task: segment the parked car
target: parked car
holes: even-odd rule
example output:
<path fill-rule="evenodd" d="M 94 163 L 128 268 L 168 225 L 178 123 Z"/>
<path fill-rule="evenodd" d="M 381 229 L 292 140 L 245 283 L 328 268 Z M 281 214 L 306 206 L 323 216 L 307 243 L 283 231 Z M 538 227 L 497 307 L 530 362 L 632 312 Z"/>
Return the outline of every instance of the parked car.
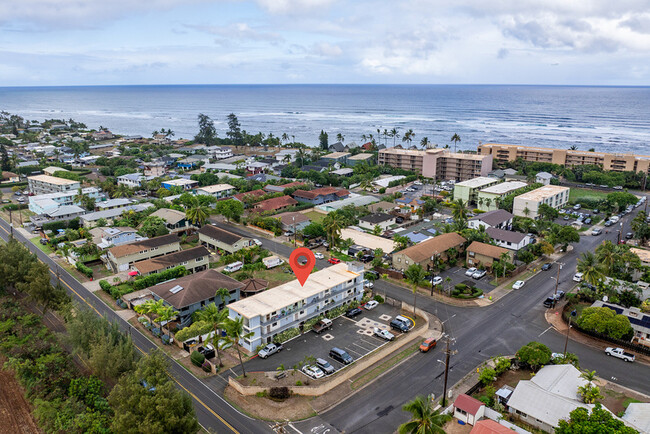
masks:
<path fill-rule="evenodd" d="M 431 349 L 435 347 L 437 343 L 436 339 L 432 338 L 427 338 L 429 339 L 424 340 L 419 347 L 419 351 L 422 352 L 427 352 Z"/>
<path fill-rule="evenodd" d="M 378 306 L 380 304 L 375 300 L 371 300 L 369 301 L 363 305 L 364 309 L 369 310 L 371 310 Z"/>
<path fill-rule="evenodd" d="M 374 256 L 369 254 L 368 254 L 361 256 L 360 260 L 362 263 L 366 263 L 371 262 L 374 258 Z"/>
<path fill-rule="evenodd" d="M 627 234 L 626 232 L 625 238 L 628 239 L 632 239 L 633 237 L 633 233 L 629 232 Z"/>
<path fill-rule="evenodd" d="M 211 359 L 215 357 L 215 351 L 212 345 L 208 344 L 204 345 L 206 346 L 201 346 L 197 348 L 197 351 L 203 355 L 206 359 Z"/>
<path fill-rule="evenodd" d="M 371 270 L 364 272 L 364 277 L 368 278 L 367 277 L 367 275 L 371 275 L 375 278 L 373 279 L 378 279 L 380 278 L 380 274 L 377 271 Z"/>
<path fill-rule="evenodd" d="M 405 333 L 409 331 L 409 326 L 405 322 L 395 319 L 390 322 L 390 327 L 403 333 Z"/>
<path fill-rule="evenodd" d="M 544 300 L 543 305 L 545 307 L 550 308 L 554 307 L 557 301 L 557 299 L 552 295 L 550 296 L 549 296 Z"/>
<path fill-rule="evenodd" d="M 432 285 L 439 285 L 443 283 L 443 281 L 442 277 L 438 276 L 434 276 L 436 277 L 433 277 L 431 281 L 432 281 Z"/>
<path fill-rule="evenodd" d="M 319 334 L 323 331 L 331 328 L 333 323 L 330 319 L 324 318 L 323 318 L 315 324 L 312 328 L 312 329 L 315 333 Z"/>
<path fill-rule="evenodd" d="M 316 361 L 316 365 L 327 375 L 331 374 L 335 372 L 335 368 L 328 362 L 325 360 L 321 358 L 317 358 Z"/>
<path fill-rule="evenodd" d="M 258 352 L 258 356 L 263 359 L 264 359 L 276 353 L 280 352 L 283 348 L 284 347 L 280 344 L 270 343 L 263 348 Z"/>
<path fill-rule="evenodd" d="M 587 218 L 583 221 L 585 222 L 583 223 L 588 225 L 592 223 L 592 219 L 591 218 Z"/>
<path fill-rule="evenodd" d="M 403 223 L 404 222 L 404 218 L 400 216 L 399 215 L 396 219 L 396 223 L 399 224 Z"/>
<path fill-rule="evenodd" d="M 354 360 L 348 353 L 343 350 L 336 347 L 335 347 L 331 349 L 329 353 L 329 357 L 346 365 L 352 363 Z"/>
<path fill-rule="evenodd" d="M 254 244 L 258 246 L 262 246 L 262 242 L 258 239 L 255 238 L 252 240 Z"/>
<path fill-rule="evenodd" d="M 472 278 L 476 279 L 480 279 L 486 275 L 487 273 L 487 271 L 483 270 L 478 270 L 472 274 Z"/>
<path fill-rule="evenodd" d="M 353 308 L 348 310 L 345 314 L 346 317 L 351 318 L 352 318 L 361 314 L 362 312 L 362 310 L 357 307 L 358 308 Z"/>
<path fill-rule="evenodd" d="M 581 209 L 581 204 L 577 204 L 573 206 L 574 211 L 575 210 L 577 210 Z"/>
<path fill-rule="evenodd" d="M 622 348 L 618 348 L 608 347 L 604 350 L 607 355 L 619 358 L 627 362 L 634 362 L 635 358 L 635 355 L 630 353 L 625 352 Z"/>
<path fill-rule="evenodd" d="M 573 277 L 573 281 L 577 282 L 581 282 L 583 279 L 583 273 L 577 272 L 579 273 L 575 273 Z"/>
<path fill-rule="evenodd" d="M 371 281 L 368 280 L 364 280 L 364 287 L 371 289 L 375 286 L 374 285 Z"/>
<path fill-rule="evenodd" d="M 563 218 L 563 220 L 567 221 L 571 218 L 567 215 L 565 215 Z"/>
<path fill-rule="evenodd" d="M 520 289 L 525 285 L 525 281 L 519 280 L 513 284 L 512 288 L 516 290 L 519 289 Z"/>
<path fill-rule="evenodd" d="M 603 231 L 602 230 L 601 228 L 597 228 L 592 231 L 592 235 L 595 236 L 601 235 Z"/>
<path fill-rule="evenodd" d="M 378 336 L 379 337 L 388 341 L 390 341 L 394 340 L 395 336 L 393 334 L 386 330 L 375 327 L 373 330 L 374 335 Z"/>
<path fill-rule="evenodd" d="M 328 262 L 332 264 L 337 264 L 341 262 L 341 260 L 337 258 L 332 258 L 328 259 Z"/>
<path fill-rule="evenodd" d="M 323 377 L 325 375 L 324 373 L 318 366 L 314 365 L 307 365 L 302 368 L 303 372 L 308 376 L 314 379 L 318 379 Z"/>
<path fill-rule="evenodd" d="M 324 259 L 324 255 L 322 253 L 318 252 L 314 252 L 314 257 L 317 259 Z"/>
<path fill-rule="evenodd" d="M 41 238 L 39 241 L 41 245 L 46 245 L 48 244 L 48 240 L 45 238 Z"/>
<path fill-rule="evenodd" d="M 552 268 L 552 264 L 550 263 L 544 263 L 546 264 L 542 265 L 541 270 L 543 271 L 547 271 L 551 269 Z"/>
<path fill-rule="evenodd" d="M 613 225 L 615 223 L 610 220 L 606 220 L 604 224 L 604 226 L 609 227 Z"/>
<path fill-rule="evenodd" d="M 474 267 L 470 267 L 465 273 L 466 276 L 472 277 L 475 272 L 479 270 L 478 269 Z"/>

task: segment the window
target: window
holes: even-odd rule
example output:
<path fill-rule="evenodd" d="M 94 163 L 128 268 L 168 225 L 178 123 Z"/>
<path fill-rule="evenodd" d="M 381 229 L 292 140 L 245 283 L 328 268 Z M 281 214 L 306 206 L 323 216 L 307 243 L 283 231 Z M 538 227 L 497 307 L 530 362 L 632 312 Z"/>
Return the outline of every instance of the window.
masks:
<path fill-rule="evenodd" d="M 470 258 L 471 257 L 475 257 L 475 253 L 471 251 L 469 253 Z"/>

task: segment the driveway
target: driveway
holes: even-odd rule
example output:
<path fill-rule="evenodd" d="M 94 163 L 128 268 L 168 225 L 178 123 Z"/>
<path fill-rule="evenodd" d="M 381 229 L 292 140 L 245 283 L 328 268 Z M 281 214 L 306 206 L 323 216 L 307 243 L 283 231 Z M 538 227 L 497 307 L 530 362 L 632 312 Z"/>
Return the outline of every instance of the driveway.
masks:
<path fill-rule="evenodd" d="M 456 266 L 437 274 L 443 278 L 443 285 L 445 279 L 449 276 L 452 280 L 452 287 L 457 284 L 462 283 L 466 281 L 471 281 L 473 285 L 487 293 L 493 290 L 495 286 L 489 283 L 492 279 L 492 276 L 489 274 L 480 279 L 474 279 L 471 277 L 465 275 L 467 268 Z"/>

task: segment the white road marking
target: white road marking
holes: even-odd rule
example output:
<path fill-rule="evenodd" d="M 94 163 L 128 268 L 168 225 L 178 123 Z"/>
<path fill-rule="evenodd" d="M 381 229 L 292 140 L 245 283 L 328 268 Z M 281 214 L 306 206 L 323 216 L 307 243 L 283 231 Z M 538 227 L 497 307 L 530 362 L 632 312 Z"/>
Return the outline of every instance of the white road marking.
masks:
<path fill-rule="evenodd" d="M 552 326 L 550 326 L 540 334 L 537 336 L 540 337 L 548 331 L 554 327 Z"/>

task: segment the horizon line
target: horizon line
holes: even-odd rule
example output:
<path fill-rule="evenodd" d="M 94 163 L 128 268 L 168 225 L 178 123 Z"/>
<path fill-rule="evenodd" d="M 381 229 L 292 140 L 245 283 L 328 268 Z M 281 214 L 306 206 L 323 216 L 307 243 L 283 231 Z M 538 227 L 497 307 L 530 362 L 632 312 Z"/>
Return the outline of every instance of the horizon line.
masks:
<path fill-rule="evenodd" d="M 76 84 L 54 85 L 26 85 L 0 86 L 0 89 L 44 88 L 101 87 L 204 87 L 209 86 L 232 87 L 257 86 L 261 87 L 306 86 L 375 86 L 379 87 L 402 86 L 438 86 L 442 87 L 469 86 L 487 86 L 500 87 L 504 86 L 523 87 L 582 87 L 586 88 L 591 87 L 614 88 L 649 88 L 650 84 L 644 85 L 606 84 L 537 84 L 533 83 L 523 84 L 485 83 L 192 83 L 178 84 L 163 83 L 159 84 Z"/>

